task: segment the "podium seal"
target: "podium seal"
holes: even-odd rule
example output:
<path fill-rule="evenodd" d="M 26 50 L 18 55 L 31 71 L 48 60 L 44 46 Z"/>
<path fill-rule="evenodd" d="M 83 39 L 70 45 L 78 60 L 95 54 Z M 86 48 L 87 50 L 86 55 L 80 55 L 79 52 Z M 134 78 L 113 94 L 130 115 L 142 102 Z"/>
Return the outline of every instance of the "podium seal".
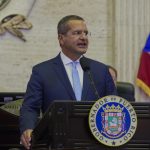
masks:
<path fill-rule="evenodd" d="M 115 147 L 120 146 L 128 142 L 132 138 L 135 133 L 137 126 L 137 116 L 135 111 L 133 107 L 128 101 L 121 97 L 111 95 L 113 96 L 107 96 L 100 99 L 94 103 L 90 111 L 89 116 L 89 126 L 92 133 L 95 138 L 101 143 L 107 146 Z"/>

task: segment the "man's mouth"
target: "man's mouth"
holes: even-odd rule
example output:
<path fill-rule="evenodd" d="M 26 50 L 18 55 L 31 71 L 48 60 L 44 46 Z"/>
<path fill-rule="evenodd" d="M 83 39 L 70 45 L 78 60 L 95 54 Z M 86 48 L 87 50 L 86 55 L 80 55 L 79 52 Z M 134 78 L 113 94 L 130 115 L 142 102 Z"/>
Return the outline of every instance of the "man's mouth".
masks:
<path fill-rule="evenodd" d="M 79 46 L 77 47 L 83 48 L 87 48 L 87 43 L 82 42 L 84 43 L 80 43 L 76 44 Z"/>

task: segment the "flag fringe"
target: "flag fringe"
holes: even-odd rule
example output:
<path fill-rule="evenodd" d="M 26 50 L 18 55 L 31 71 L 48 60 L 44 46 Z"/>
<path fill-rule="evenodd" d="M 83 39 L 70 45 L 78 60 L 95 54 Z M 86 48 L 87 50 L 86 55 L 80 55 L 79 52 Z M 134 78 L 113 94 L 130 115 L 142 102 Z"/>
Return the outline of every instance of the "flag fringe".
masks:
<path fill-rule="evenodd" d="M 136 79 L 136 83 L 149 97 L 150 95 L 150 87 L 147 86 L 142 80 L 138 79 Z"/>

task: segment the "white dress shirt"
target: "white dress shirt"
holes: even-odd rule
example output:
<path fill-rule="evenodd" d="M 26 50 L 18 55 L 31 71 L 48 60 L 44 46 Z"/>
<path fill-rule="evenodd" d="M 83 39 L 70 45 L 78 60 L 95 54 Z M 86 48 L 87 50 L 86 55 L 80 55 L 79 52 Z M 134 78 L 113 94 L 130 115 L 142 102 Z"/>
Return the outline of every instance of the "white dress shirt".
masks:
<path fill-rule="evenodd" d="M 60 56 L 62 61 L 64 65 L 66 71 L 69 79 L 72 86 L 73 87 L 72 72 L 72 64 L 70 63 L 74 62 L 69 58 L 62 52 L 61 51 Z M 80 64 L 81 63 L 77 63 L 77 67 L 76 65 L 79 74 L 80 82 L 82 89 L 83 87 L 83 71 Z M 78 62 L 79 62 L 79 58 L 78 60 L 75 61 Z"/>

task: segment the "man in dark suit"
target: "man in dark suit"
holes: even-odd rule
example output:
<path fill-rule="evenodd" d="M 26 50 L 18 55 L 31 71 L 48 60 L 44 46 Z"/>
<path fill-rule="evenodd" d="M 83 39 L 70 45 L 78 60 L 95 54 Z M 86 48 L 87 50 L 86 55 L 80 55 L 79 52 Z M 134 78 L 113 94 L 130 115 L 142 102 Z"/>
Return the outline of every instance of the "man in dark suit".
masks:
<path fill-rule="evenodd" d="M 129 101 L 135 101 L 135 89 L 133 84 L 129 82 L 120 82 L 122 81 L 117 82 L 117 70 L 113 67 L 108 65 L 109 71 L 111 75 L 117 89 L 117 95 Z"/>
<path fill-rule="evenodd" d="M 109 73 L 110 73 L 116 87 L 117 81 L 117 70 L 113 67 L 108 65 Z"/>
<path fill-rule="evenodd" d="M 88 46 L 88 36 L 89 34 L 84 19 L 78 16 L 73 15 L 62 18 L 58 24 L 58 38 L 61 49 L 62 50 L 59 55 L 52 59 L 39 64 L 33 67 L 32 74 L 30 80 L 28 84 L 26 93 L 22 107 L 20 113 L 20 121 L 21 139 L 21 143 L 28 149 L 30 148 L 30 144 L 31 136 L 33 130 L 36 124 L 38 115 L 41 108 L 44 113 L 53 100 L 79 100 L 94 101 L 104 96 L 109 95 L 116 95 L 116 89 L 108 70 L 108 67 L 101 63 L 87 58 L 85 58 L 89 63 L 90 72 L 91 72 L 99 97 L 96 95 L 91 85 L 89 80 L 88 73 L 83 71 L 79 62 L 80 58 L 86 53 Z M 74 86 L 72 74 L 72 63 L 76 61 L 76 68 L 79 75 L 79 83 L 81 87 L 81 93 L 80 98 L 77 98 L 76 93 L 73 87 Z"/>

